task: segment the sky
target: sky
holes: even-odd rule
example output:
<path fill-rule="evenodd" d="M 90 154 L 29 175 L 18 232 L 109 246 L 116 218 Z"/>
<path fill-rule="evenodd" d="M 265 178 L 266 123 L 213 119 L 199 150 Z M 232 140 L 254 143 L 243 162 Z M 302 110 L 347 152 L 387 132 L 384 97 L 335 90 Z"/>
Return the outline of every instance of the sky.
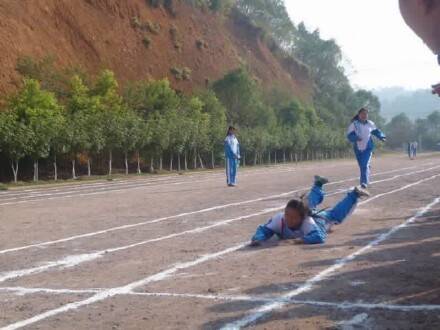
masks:
<path fill-rule="evenodd" d="M 428 88 L 434 83 L 440 81 L 440 67 L 437 63 L 436 57 L 423 42 L 409 28 L 404 22 L 400 14 L 397 0 L 285 0 L 286 7 L 293 22 L 297 24 L 303 21 L 309 30 L 319 29 L 323 38 L 328 39 L 335 39 L 342 49 L 344 55 L 350 62 L 353 69 L 349 70 L 349 76 L 354 86 L 360 88 L 373 89 L 398 86 L 408 89 Z"/>

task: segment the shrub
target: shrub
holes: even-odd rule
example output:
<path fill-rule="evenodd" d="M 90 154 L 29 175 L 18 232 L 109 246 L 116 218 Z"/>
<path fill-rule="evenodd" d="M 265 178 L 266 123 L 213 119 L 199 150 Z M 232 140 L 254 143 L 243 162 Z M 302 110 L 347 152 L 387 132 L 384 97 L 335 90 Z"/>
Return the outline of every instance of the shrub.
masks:
<path fill-rule="evenodd" d="M 158 34 L 159 34 L 161 27 L 159 23 L 153 23 L 149 21 L 143 23 L 141 29 L 144 31 L 152 33 L 157 35 Z"/>
<path fill-rule="evenodd" d="M 131 26 L 134 28 L 139 28 L 141 27 L 141 23 L 139 18 L 138 16 L 134 16 L 133 18 L 132 16 L 131 22 Z"/>
<path fill-rule="evenodd" d="M 180 39 L 177 27 L 174 25 L 172 25 L 169 31 L 170 33 L 171 39 L 173 43 L 175 49 L 179 51 L 181 50 L 183 45 Z"/>
<path fill-rule="evenodd" d="M 183 74 L 182 69 L 181 69 L 177 67 L 172 67 L 170 70 L 170 71 L 177 80 L 182 80 L 183 76 L 182 76 Z"/>
<path fill-rule="evenodd" d="M 184 80 L 186 81 L 191 79 L 191 75 L 192 71 L 191 69 L 187 67 L 181 68 L 175 66 L 171 68 L 170 71 L 176 79 L 177 80 Z"/>
<path fill-rule="evenodd" d="M 147 48 L 149 48 L 151 44 L 151 40 L 148 36 L 144 35 L 142 41 L 143 45 Z"/>
<path fill-rule="evenodd" d="M 191 79 L 191 75 L 192 71 L 190 68 L 186 67 L 185 66 L 182 70 L 182 79 L 185 80 L 189 80 Z"/>
<path fill-rule="evenodd" d="M 9 189 L 8 188 L 5 184 L 0 183 L 0 191 L 4 191 Z"/>

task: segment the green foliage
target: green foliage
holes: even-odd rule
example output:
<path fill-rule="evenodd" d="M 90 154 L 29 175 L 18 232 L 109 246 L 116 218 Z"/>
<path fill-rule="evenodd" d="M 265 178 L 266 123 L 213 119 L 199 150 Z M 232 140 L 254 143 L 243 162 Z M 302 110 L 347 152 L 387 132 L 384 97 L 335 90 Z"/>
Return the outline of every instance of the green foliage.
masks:
<path fill-rule="evenodd" d="M 227 120 L 231 123 L 249 127 L 258 126 L 258 124 L 266 124 L 272 120 L 271 109 L 265 109 L 259 87 L 255 81 L 245 69 L 241 68 L 228 74 L 222 79 L 214 83 L 213 88 L 218 98 L 225 106 L 227 110 Z"/>
<path fill-rule="evenodd" d="M 48 156 L 51 148 L 51 142 L 57 135 L 63 124 L 63 118 L 59 104 L 53 94 L 46 91 L 41 90 L 39 83 L 35 80 L 29 79 L 25 79 L 23 89 L 10 101 L 10 109 L 17 115 L 17 119 L 26 126 L 31 133 L 31 139 L 28 141 L 29 145 L 29 154 L 33 160 L 37 160 Z"/>
<path fill-rule="evenodd" d="M 295 39 L 296 28 L 290 19 L 284 4 L 284 0 L 236 0 L 236 7 L 256 26 L 261 28 L 272 36 L 281 47 L 287 49 L 293 46 Z"/>

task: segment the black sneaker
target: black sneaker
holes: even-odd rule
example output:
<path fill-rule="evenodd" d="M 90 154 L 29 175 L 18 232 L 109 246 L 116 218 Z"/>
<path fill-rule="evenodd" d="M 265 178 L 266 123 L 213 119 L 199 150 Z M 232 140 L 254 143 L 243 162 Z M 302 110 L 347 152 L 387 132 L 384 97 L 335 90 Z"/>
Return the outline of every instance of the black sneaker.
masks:
<path fill-rule="evenodd" d="M 359 198 L 366 197 L 370 197 L 371 195 L 366 189 L 360 186 L 358 186 L 354 188 L 354 192 L 358 195 Z"/>
<path fill-rule="evenodd" d="M 314 177 L 314 181 L 316 185 L 322 186 L 328 183 L 329 183 L 329 179 L 326 178 L 318 175 L 315 175 Z"/>

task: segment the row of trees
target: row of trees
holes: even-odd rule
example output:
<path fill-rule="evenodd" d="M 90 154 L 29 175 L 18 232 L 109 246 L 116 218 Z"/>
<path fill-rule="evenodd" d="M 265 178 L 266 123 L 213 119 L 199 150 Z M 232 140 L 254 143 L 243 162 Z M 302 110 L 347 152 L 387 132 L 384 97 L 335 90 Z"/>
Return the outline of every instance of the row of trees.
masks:
<path fill-rule="evenodd" d="M 413 141 L 417 141 L 424 150 L 438 150 L 440 141 L 440 111 L 434 111 L 424 119 L 417 119 L 413 121 L 404 113 L 402 113 L 393 117 L 386 127 L 386 131 L 388 135 L 388 143 L 390 147 L 396 149 L 406 145 L 407 142 Z"/>
<path fill-rule="evenodd" d="M 108 175 L 112 174 L 112 161 L 115 152 L 123 155 L 126 173 L 128 174 L 129 155 L 135 154 L 137 162 L 137 170 L 140 174 L 142 156 L 150 158 L 150 167 L 153 172 L 156 156 L 159 169 L 163 168 L 163 155 L 169 152 L 170 169 L 173 170 L 173 160 L 177 154 L 177 167 L 180 171 L 181 162 L 180 158 L 183 154 L 185 170 L 188 168 L 187 156 L 191 154 L 196 168 L 198 161 L 203 168 L 203 161 L 200 153 L 210 153 L 213 167 L 217 156 L 221 150 L 226 124 L 225 110 L 213 93 L 208 91 L 189 97 L 178 95 L 170 86 L 167 80 L 139 82 L 128 87 L 122 97 L 118 92 L 118 85 L 113 73 L 106 69 L 97 79 L 93 86 L 88 87 L 80 76 L 74 75 L 71 79 L 68 95 L 61 101 L 52 92 L 42 89 L 36 79 L 25 79 L 22 89 L 8 101 L 6 110 L 0 113 L 0 149 L 10 160 L 14 181 L 17 181 L 19 162 L 25 157 L 32 159 L 34 166 L 34 181 L 38 180 L 38 164 L 41 159 L 52 158 L 54 178 L 57 179 L 57 158 L 70 159 L 72 166 L 72 178 L 76 177 L 76 161 L 80 155 L 87 158 L 88 175 L 91 175 L 93 157 L 105 153 L 108 157 Z"/>

